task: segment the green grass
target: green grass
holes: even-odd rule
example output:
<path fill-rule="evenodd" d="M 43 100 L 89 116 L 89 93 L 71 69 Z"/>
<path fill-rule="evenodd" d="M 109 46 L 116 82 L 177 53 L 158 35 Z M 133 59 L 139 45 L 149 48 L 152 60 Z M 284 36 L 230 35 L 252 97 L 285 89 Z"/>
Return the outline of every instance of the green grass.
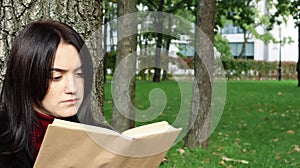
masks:
<path fill-rule="evenodd" d="M 142 111 L 147 110 L 151 105 L 151 101 L 154 104 L 161 103 L 164 98 L 167 101 L 165 105 L 164 110 L 161 115 L 157 118 L 153 120 L 146 122 L 137 122 L 136 125 L 141 125 L 157 121 L 166 120 L 172 123 L 177 116 L 177 112 L 180 107 L 181 96 L 181 92 L 187 93 L 191 95 L 192 89 L 192 85 L 190 82 L 184 83 L 186 82 L 181 82 L 182 87 L 180 88 L 176 82 L 172 81 L 164 81 L 160 83 L 156 83 L 144 81 L 137 81 L 136 84 L 136 103 L 135 101 L 136 108 Z M 109 81 L 105 87 L 105 112 L 106 116 L 105 116 L 108 121 L 110 120 L 110 113 L 112 109 L 111 83 Z M 154 88 L 156 89 L 160 89 L 165 97 L 154 95 L 152 99 L 149 95 Z M 189 109 L 187 109 L 183 112 L 189 112 Z M 147 118 L 143 119 L 147 121 Z M 148 100 L 151 98 L 152 101 Z M 183 88 L 184 90 L 180 89 Z M 190 101 L 190 96 L 189 99 Z"/>
<path fill-rule="evenodd" d="M 299 100 L 300 96 L 300 88 L 296 87 L 298 81 L 227 81 L 227 94 L 225 108 L 221 119 L 217 127 L 210 137 L 210 143 L 208 148 L 204 149 L 199 148 L 191 149 L 184 148 L 182 141 L 171 148 L 167 155 L 167 162 L 162 163 L 161 168 L 216 167 L 252 167 L 256 168 L 265 167 L 269 168 L 288 167 L 300 167 L 300 104 Z M 172 123 L 177 115 L 180 102 L 179 91 L 178 87 L 175 82 L 169 81 L 159 83 L 143 82 L 137 82 L 137 107 L 143 109 L 149 107 L 148 95 L 151 88 L 161 87 L 166 93 L 168 100 L 165 110 L 158 120 L 166 120 Z M 105 110 L 109 117 L 109 111 L 111 111 L 111 99 L 110 95 L 109 82 L 106 87 L 106 91 Z M 234 161 L 228 161 L 221 159 L 225 157 L 236 160 Z"/>

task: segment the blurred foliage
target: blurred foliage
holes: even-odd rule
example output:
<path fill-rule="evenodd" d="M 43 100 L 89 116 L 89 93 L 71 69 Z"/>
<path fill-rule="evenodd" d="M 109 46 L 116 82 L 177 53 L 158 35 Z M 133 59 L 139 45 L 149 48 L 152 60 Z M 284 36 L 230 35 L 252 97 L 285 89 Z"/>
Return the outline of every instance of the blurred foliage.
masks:
<path fill-rule="evenodd" d="M 116 64 L 116 51 L 112 50 L 112 51 L 106 53 L 106 60 L 107 58 L 106 65 L 106 69 L 108 69 L 112 70 L 112 74 L 114 72 Z"/>
<path fill-rule="evenodd" d="M 231 57 L 221 57 L 224 69 L 226 73 L 226 77 L 229 79 L 254 79 L 258 80 L 269 79 L 277 79 L 278 77 L 278 73 L 279 63 L 276 61 L 272 62 L 264 61 L 249 60 L 241 59 L 235 59 Z M 282 62 L 281 66 L 282 68 L 282 78 L 285 79 L 297 79 L 296 64 L 296 62 Z"/>
<path fill-rule="evenodd" d="M 214 45 L 217 50 L 221 55 L 221 57 L 232 57 L 231 50 L 230 45 L 229 47 L 228 41 L 225 37 L 224 39 L 221 34 L 215 34 L 215 36 Z"/>

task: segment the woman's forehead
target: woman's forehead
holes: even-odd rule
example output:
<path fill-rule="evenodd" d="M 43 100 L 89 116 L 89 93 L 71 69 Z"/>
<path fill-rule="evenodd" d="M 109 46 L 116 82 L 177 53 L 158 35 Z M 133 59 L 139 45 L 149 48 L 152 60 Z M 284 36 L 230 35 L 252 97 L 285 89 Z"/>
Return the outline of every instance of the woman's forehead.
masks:
<path fill-rule="evenodd" d="M 81 60 L 79 54 L 77 50 L 73 45 L 66 43 L 60 43 L 55 54 L 55 57 L 53 67 L 55 69 L 70 70 L 74 70 L 79 68 L 80 66 L 81 68 Z"/>

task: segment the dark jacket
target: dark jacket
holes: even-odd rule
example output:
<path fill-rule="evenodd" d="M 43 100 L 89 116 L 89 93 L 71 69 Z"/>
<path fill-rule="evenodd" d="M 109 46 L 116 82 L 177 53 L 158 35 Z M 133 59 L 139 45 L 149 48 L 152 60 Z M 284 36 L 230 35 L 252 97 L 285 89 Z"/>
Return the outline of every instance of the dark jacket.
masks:
<path fill-rule="evenodd" d="M 32 168 L 34 163 L 35 162 L 31 159 L 27 157 L 29 156 L 25 154 L 23 150 L 23 153 L 22 151 L 17 153 L 6 155 L 0 155 L 0 168 Z"/>
<path fill-rule="evenodd" d="M 7 129 L 7 119 L 5 116 L 1 115 L 0 116 L 0 168 L 32 168 L 33 166 L 34 161 L 26 154 L 25 150 L 22 150 L 18 152 L 10 154 L 3 154 L 2 152 L 10 147 L 12 142 L 5 139 L 7 139 L 4 134 Z"/>

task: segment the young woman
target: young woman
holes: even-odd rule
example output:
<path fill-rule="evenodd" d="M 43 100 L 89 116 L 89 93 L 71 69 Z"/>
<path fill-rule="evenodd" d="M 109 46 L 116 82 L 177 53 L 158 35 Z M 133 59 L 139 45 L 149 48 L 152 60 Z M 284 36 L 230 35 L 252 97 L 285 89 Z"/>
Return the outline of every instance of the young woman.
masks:
<path fill-rule="evenodd" d="M 90 115 L 86 118 L 91 119 L 91 115 L 89 108 L 89 100 L 93 79 L 93 69 L 91 57 L 81 37 L 69 26 L 62 23 L 50 21 L 44 22 L 33 22 L 26 26 L 16 38 L 12 46 L 8 59 L 6 72 L 1 93 L 0 120 L 0 167 L 10 168 L 11 167 L 21 168 L 33 167 L 34 162 L 45 133 L 47 127 L 55 118 L 59 118 L 71 121 L 78 122 L 77 115 L 82 114 Z"/>

